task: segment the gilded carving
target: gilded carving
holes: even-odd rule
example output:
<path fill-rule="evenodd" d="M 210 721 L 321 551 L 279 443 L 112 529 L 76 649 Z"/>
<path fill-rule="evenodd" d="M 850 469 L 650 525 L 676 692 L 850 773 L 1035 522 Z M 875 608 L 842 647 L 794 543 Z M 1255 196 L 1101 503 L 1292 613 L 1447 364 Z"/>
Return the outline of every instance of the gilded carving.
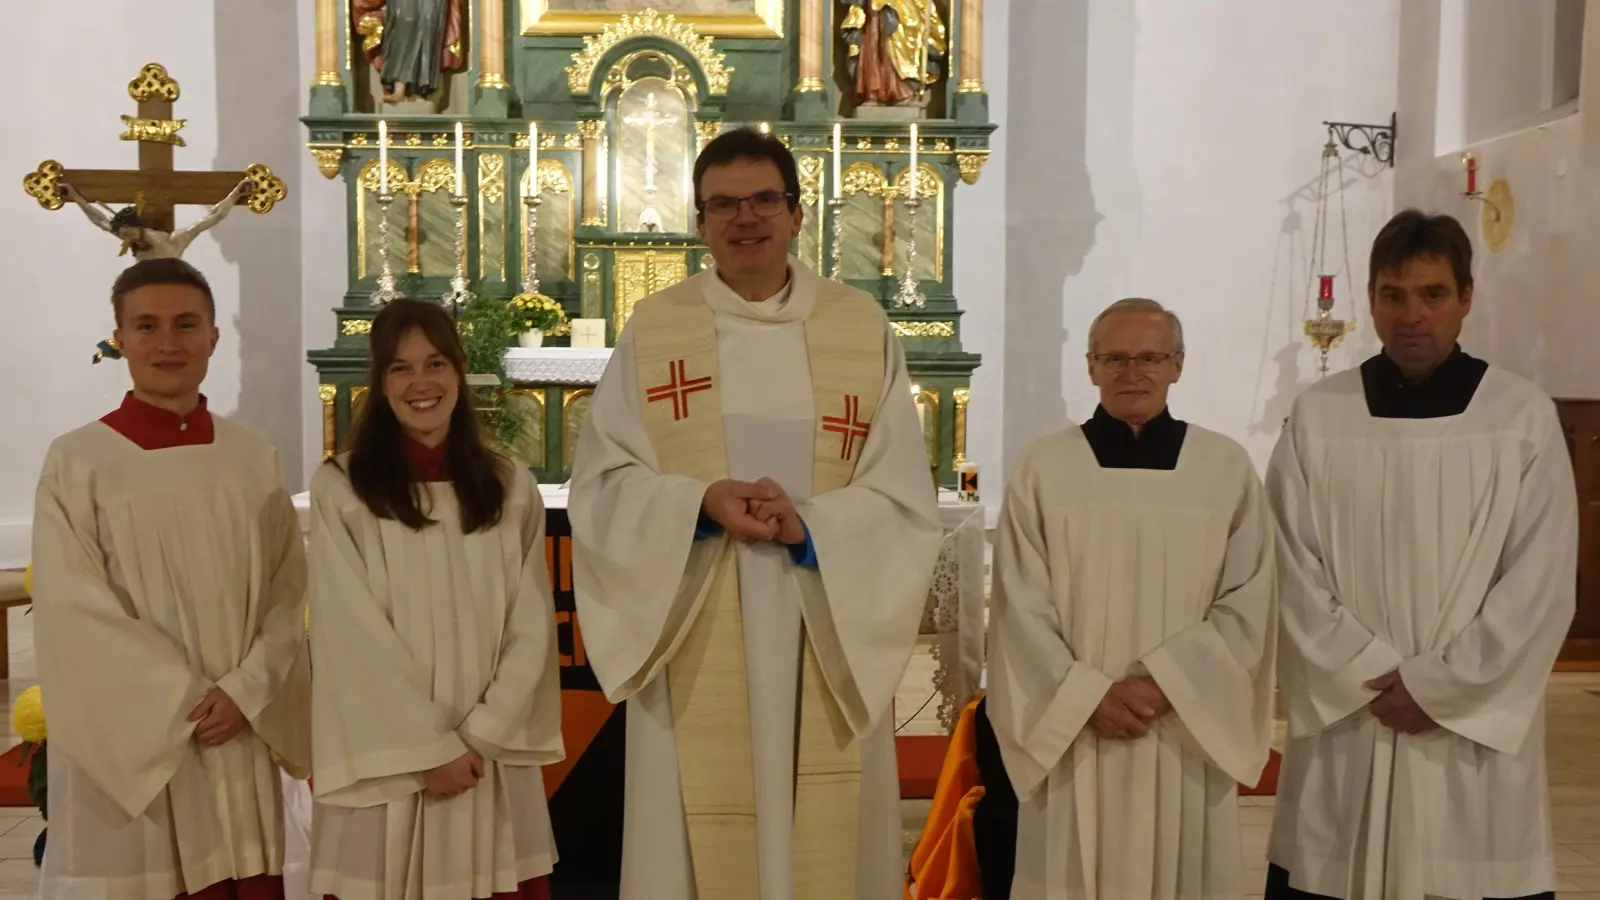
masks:
<path fill-rule="evenodd" d="M 144 66 L 137 77 L 129 83 L 129 93 L 133 100 L 141 103 L 157 99 L 174 102 L 180 97 L 180 85 L 168 75 L 167 70 L 161 64 L 151 63 Z"/>
<path fill-rule="evenodd" d="M 408 174 L 402 165 L 394 160 L 389 160 L 387 168 L 387 178 L 391 191 L 403 190 L 408 187 Z M 366 191 L 377 193 L 382 185 L 382 181 L 378 169 L 378 162 L 375 160 L 366 167 L 360 178 L 362 188 Z"/>
<path fill-rule="evenodd" d="M 485 203 L 498 203 L 505 194 L 505 157 L 497 153 L 480 155 L 478 159 L 478 175 L 480 194 Z"/>
<path fill-rule="evenodd" d="M 819 202 L 822 191 L 822 179 L 825 165 L 822 157 L 815 155 L 804 155 L 798 160 L 798 165 L 801 189 L 801 203 L 806 206 L 813 206 Z"/>
<path fill-rule="evenodd" d="M 896 321 L 891 324 L 896 336 L 903 338 L 949 338 L 955 335 L 955 323 L 948 321 Z"/>
<path fill-rule="evenodd" d="M 850 165 L 843 174 L 842 193 L 847 194 L 865 194 L 875 197 L 883 196 L 889 189 L 887 177 L 880 168 L 870 163 L 858 162 Z"/>
<path fill-rule="evenodd" d="M 970 396 L 971 392 L 969 388 L 955 388 L 952 392 L 955 405 L 959 409 L 963 409 L 967 407 L 970 401 Z"/>
<path fill-rule="evenodd" d="M 693 25 L 680 21 L 672 14 L 663 15 L 652 8 L 636 15 L 624 15 L 616 22 L 606 25 L 600 35 L 584 37 L 584 47 L 566 68 L 570 91 L 577 95 L 588 90 L 601 59 L 618 44 L 631 38 L 646 36 L 660 37 L 678 44 L 690 53 L 704 72 L 713 95 L 726 95 L 734 69 L 725 66 L 725 55 L 716 50 L 710 37 L 700 35 Z"/>
<path fill-rule="evenodd" d="M 273 209 L 276 203 L 285 199 L 287 195 L 286 187 L 283 181 L 275 176 L 268 167 L 262 164 L 253 164 L 245 170 L 246 179 L 254 183 L 254 188 L 245 204 L 253 213 L 264 214 Z"/>
<path fill-rule="evenodd" d="M 121 115 L 126 129 L 119 137 L 123 141 L 159 143 L 180 147 L 187 146 L 179 132 L 187 123 L 187 119 L 157 119 L 133 117 Z"/>
<path fill-rule="evenodd" d="M 24 188 L 26 193 L 33 198 L 46 210 L 56 210 L 61 208 L 65 202 L 57 190 L 65 170 L 59 163 L 53 160 L 47 160 L 39 165 L 38 169 L 24 177 Z"/>
<path fill-rule="evenodd" d="M 983 168 L 988 159 L 988 151 L 980 153 L 958 153 L 957 159 L 962 181 L 970 186 L 978 182 Z"/>
<path fill-rule="evenodd" d="M 706 145 L 720 134 L 723 122 L 718 121 L 697 121 L 695 125 L 698 137 L 699 147 L 703 150 Z"/>
<path fill-rule="evenodd" d="M 917 179 L 916 188 L 918 198 L 931 198 L 940 196 L 943 186 L 942 180 L 934 170 L 929 166 L 919 163 L 917 170 Z M 895 180 L 894 190 L 895 196 L 909 196 L 911 172 L 909 167 L 901 170 Z"/>
<path fill-rule="evenodd" d="M 334 404 L 337 394 L 337 387 L 332 384 L 318 384 L 318 396 L 323 408 L 323 440 L 324 446 L 323 461 L 333 458 L 337 450 L 336 439 L 337 432 L 336 421 L 336 412 Z"/>
<path fill-rule="evenodd" d="M 372 324 L 372 320 L 363 318 L 354 318 L 350 319 L 345 319 L 341 324 L 341 333 L 348 336 L 357 336 L 370 334 Z"/>
<path fill-rule="evenodd" d="M 337 177 L 343 159 L 344 151 L 342 147 L 324 148 L 312 147 L 310 151 L 317 163 L 319 170 L 324 177 L 331 180 Z"/>
<path fill-rule="evenodd" d="M 325 406 L 331 406 L 334 402 L 337 395 L 337 389 L 336 385 L 323 383 L 318 385 L 318 394 L 320 402 Z"/>
<path fill-rule="evenodd" d="M 538 193 L 542 194 L 547 191 L 559 194 L 571 193 L 573 189 L 572 177 L 565 166 L 557 160 L 541 159 L 538 163 L 537 171 L 538 183 Z"/>

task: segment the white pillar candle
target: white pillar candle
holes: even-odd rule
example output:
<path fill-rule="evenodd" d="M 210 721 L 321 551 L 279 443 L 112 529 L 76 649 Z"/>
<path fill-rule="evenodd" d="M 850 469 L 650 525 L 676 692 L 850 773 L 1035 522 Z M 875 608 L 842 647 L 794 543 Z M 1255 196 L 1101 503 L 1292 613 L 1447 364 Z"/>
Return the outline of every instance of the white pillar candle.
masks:
<path fill-rule="evenodd" d="M 380 147 L 380 195 L 385 195 L 389 193 L 387 172 L 388 152 L 388 136 L 386 120 L 379 120 L 378 139 Z"/>
<path fill-rule="evenodd" d="M 919 128 L 917 123 L 912 123 L 910 127 L 910 170 L 911 174 L 909 186 L 909 198 L 915 200 L 918 195 L 918 179 L 917 174 L 918 160 Z"/>
<path fill-rule="evenodd" d="M 538 194 L 537 183 L 537 159 L 538 129 L 535 122 L 529 121 L 529 171 L 534 174 L 530 176 L 530 195 Z"/>
<path fill-rule="evenodd" d="M 455 196 L 464 196 L 464 167 L 463 124 L 458 121 L 455 125 Z"/>
<path fill-rule="evenodd" d="M 841 158 L 842 154 L 842 131 L 840 123 L 834 123 L 832 136 L 833 142 L 832 167 L 832 195 L 833 199 L 839 199 L 842 194 Z"/>

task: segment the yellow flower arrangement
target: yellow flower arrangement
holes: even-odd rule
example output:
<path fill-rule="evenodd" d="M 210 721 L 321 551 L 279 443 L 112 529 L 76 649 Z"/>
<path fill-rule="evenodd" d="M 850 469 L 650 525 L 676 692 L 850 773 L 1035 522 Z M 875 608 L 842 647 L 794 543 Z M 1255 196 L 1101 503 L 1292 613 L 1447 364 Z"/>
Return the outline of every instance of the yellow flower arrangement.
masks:
<path fill-rule="evenodd" d="M 31 744 L 45 743 L 47 736 L 46 720 L 39 687 L 32 686 L 23 691 L 18 697 L 13 706 L 12 721 L 14 731 L 22 741 Z"/>
<path fill-rule="evenodd" d="M 508 300 L 507 306 L 520 321 L 523 331 L 537 330 L 547 335 L 555 335 L 562 327 L 567 325 L 567 317 L 564 309 L 558 301 L 541 294 L 522 293 Z"/>

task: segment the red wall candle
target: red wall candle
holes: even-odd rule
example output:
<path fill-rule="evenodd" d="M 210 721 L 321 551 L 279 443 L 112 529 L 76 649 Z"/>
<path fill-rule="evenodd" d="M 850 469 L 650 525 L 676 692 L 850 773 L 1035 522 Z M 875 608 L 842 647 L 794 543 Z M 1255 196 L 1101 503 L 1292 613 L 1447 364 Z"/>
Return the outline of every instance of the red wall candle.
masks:
<path fill-rule="evenodd" d="M 1466 193 L 1470 195 L 1476 193 L 1477 160 L 1474 155 L 1468 154 L 1465 158 L 1467 181 Z"/>

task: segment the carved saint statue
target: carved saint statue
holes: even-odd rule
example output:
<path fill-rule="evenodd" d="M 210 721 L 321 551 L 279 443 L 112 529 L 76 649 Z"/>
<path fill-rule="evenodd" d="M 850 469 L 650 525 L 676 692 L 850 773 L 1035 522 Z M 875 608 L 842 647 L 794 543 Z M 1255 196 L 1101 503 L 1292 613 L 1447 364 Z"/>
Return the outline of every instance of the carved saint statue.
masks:
<path fill-rule="evenodd" d="M 409 97 L 427 97 L 439 89 L 444 74 L 464 70 L 466 62 L 462 44 L 467 0 L 351 0 L 351 12 L 354 30 L 361 38 L 361 51 L 379 73 L 385 100 L 393 104 Z"/>
<path fill-rule="evenodd" d="M 942 75 L 942 63 L 948 53 L 948 36 L 945 25 L 933 0 L 843 0 L 849 9 L 840 27 L 849 48 L 848 71 L 856 84 L 856 104 L 889 106 L 907 104 Z"/>
<path fill-rule="evenodd" d="M 209 210 L 205 216 L 187 227 L 169 233 L 150 227 L 140 217 L 135 206 L 113 211 L 103 204 L 90 204 L 69 184 L 62 184 L 59 189 L 62 196 L 75 202 L 95 226 L 121 239 L 123 243 L 119 256 L 132 252 L 135 259 L 179 258 L 196 237 L 222 221 L 238 203 L 254 190 L 254 181 L 246 179 L 241 181 L 227 197 Z"/>

